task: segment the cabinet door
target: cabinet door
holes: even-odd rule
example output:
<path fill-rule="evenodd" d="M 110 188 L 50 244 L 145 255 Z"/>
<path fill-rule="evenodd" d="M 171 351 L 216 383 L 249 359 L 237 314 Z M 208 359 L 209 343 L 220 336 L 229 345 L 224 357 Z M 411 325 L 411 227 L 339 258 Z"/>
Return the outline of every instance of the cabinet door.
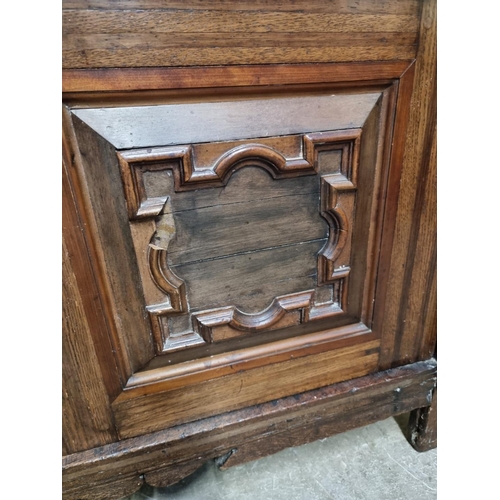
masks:
<path fill-rule="evenodd" d="M 382 278 L 390 256 L 400 167 L 413 73 L 406 63 L 384 64 L 385 76 L 378 64 L 358 65 L 347 85 L 345 73 L 333 67 L 325 82 L 317 67 L 308 68 L 317 82 L 298 86 L 245 86 L 236 90 L 231 83 L 212 77 L 208 68 L 196 79 L 196 69 L 190 70 L 188 87 L 218 87 L 204 90 L 189 89 L 123 96 L 80 97 L 66 102 L 66 124 L 77 170 L 75 187 L 84 203 L 91 237 L 91 250 L 110 327 L 110 363 L 116 363 L 123 387 L 111 406 L 119 437 L 131 437 L 375 372 L 379 369 L 382 311 L 386 289 Z M 242 68 L 249 80 L 255 79 L 257 68 Z M 297 66 L 288 78 L 292 80 L 305 69 Z"/>

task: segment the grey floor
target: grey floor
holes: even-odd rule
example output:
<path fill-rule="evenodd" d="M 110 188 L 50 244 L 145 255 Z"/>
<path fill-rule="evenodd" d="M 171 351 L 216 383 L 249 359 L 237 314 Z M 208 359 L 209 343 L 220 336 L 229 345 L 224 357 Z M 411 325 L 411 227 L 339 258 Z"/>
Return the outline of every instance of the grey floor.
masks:
<path fill-rule="evenodd" d="M 346 500 L 432 500 L 437 498 L 436 489 L 437 450 L 420 453 L 416 452 L 407 442 L 399 426 L 404 426 L 406 416 L 401 416 L 396 420 L 392 418 L 319 441 L 282 451 L 277 454 L 222 471 L 218 469 L 213 461 L 185 480 L 169 488 L 153 488 L 146 486 L 125 500 L 167 499 L 172 500 Z"/>

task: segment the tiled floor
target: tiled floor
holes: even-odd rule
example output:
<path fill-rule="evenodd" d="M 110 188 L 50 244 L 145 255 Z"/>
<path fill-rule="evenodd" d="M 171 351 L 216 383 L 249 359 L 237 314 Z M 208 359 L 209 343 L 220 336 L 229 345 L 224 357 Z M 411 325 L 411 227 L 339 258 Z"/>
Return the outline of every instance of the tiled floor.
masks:
<path fill-rule="evenodd" d="M 277 500 L 436 500 L 436 479 L 437 451 L 418 453 L 408 444 L 398 424 L 404 425 L 404 416 L 397 420 L 391 418 L 371 425 L 298 447 L 288 449 L 268 457 L 223 471 L 218 470 L 214 462 L 210 462 L 192 476 L 169 488 L 155 489 L 146 486 L 127 500 Z"/>

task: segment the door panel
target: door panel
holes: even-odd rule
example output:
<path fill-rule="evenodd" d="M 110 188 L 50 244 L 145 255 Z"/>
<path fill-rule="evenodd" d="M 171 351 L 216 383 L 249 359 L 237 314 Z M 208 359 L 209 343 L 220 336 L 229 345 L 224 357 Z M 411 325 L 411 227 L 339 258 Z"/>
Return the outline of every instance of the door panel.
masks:
<path fill-rule="evenodd" d="M 376 281 L 390 173 L 391 146 L 399 80 L 387 84 L 345 89 L 322 94 L 301 91 L 294 97 L 253 93 L 246 98 L 219 97 L 185 103 L 178 97 L 154 105 L 80 106 L 74 99 L 69 110 L 80 185 L 93 228 L 95 250 L 114 332 L 112 340 L 119 365 L 125 367 L 127 383 L 111 405 L 120 437 L 129 437 L 375 372 L 379 363 L 380 333 L 372 329 L 372 317 L 378 303 Z"/>

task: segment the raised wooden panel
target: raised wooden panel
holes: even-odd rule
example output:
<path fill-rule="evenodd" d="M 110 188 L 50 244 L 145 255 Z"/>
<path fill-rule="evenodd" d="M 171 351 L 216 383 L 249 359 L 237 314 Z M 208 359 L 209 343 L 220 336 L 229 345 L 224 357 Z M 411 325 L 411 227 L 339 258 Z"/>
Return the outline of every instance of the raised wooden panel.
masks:
<path fill-rule="evenodd" d="M 96 255 L 114 309 L 111 316 L 119 317 L 116 356 L 129 368 L 123 390 L 111 405 L 119 434 L 122 438 L 215 414 L 219 407 L 235 408 L 377 371 L 380 333 L 371 328 L 377 290 L 376 281 L 381 259 L 379 250 L 390 183 L 398 169 L 389 170 L 399 84 L 398 80 L 383 83 L 377 80 L 366 86 L 308 93 L 303 87 L 291 94 L 278 89 L 256 88 L 242 98 L 220 88 L 214 93 L 166 94 L 155 104 L 153 96 L 127 104 L 71 98 L 72 135 L 80 190 L 92 217 Z M 217 404 L 193 404 L 205 394 L 220 393 Z M 268 386 L 273 374 L 280 379 L 279 384 Z M 322 67 L 317 68 L 316 78 L 323 79 Z M 172 398 L 185 408 L 182 412 Z M 391 71 L 400 71 L 394 62 Z"/>
<path fill-rule="evenodd" d="M 157 348 L 160 352 L 237 336 L 236 330 L 243 332 L 280 328 L 342 312 L 344 280 L 349 273 L 350 225 L 353 218 L 361 129 L 306 134 L 301 137 L 287 136 L 255 142 L 217 143 L 119 152 L 130 217 L 139 220 L 156 215 L 153 235 L 149 234 L 136 223 L 132 222 L 136 250 L 145 283 L 151 279 L 169 300 L 157 304 L 146 289 L 146 299 L 152 318 Z M 328 301 L 315 300 L 315 287 L 333 285 Z M 190 314 L 193 321 L 177 320 L 180 331 L 164 315 Z M 157 192 L 157 196 L 149 197 L 144 181 L 145 173 L 149 174 L 149 189 Z M 198 187 L 207 189 L 212 187 L 209 195 L 206 190 L 199 201 Z M 239 190 L 248 201 L 238 199 Z M 291 101 L 284 98 L 282 105 L 287 106 Z M 221 156 L 214 159 L 213 149 Z M 248 199 L 253 192 L 257 198 Z"/>

